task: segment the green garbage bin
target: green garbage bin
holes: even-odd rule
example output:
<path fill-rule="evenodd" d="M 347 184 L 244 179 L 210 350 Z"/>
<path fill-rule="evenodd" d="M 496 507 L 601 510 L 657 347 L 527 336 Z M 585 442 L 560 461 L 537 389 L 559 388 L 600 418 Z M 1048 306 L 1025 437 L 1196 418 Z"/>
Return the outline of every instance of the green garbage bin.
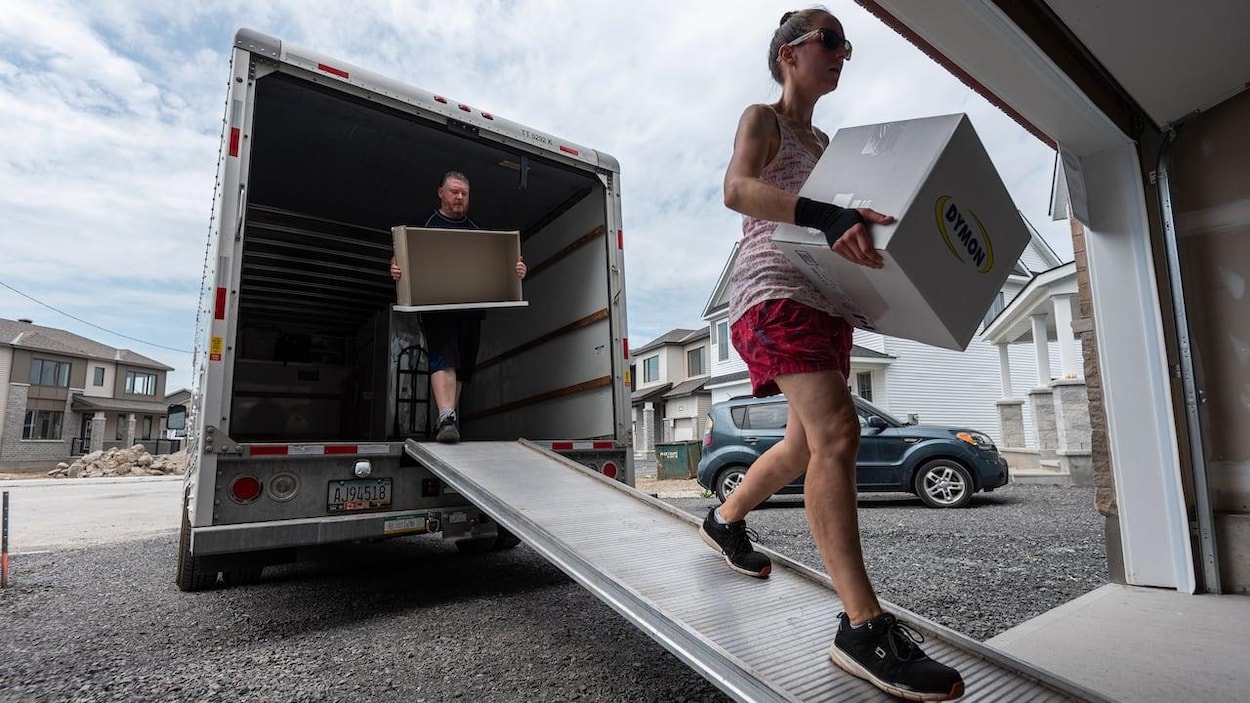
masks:
<path fill-rule="evenodd" d="M 697 469 L 701 456 L 701 443 L 696 440 L 683 441 L 657 444 L 655 448 L 656 458 L 657 478 L 661 480 L 694 478 L 697 473 Z"/>

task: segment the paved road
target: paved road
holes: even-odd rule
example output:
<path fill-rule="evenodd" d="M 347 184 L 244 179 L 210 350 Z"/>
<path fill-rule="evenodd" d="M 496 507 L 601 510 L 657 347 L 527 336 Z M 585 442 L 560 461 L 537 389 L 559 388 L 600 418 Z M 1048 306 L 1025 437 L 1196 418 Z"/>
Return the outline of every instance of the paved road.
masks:
<path fill-rule="evenodd" d="M 180 475 L 171 477 L 25 480 L 0 481 L 0 491 L 8 491 L 10 499 L 10 552 L 15 554 L 103 545 L 176 532 L 180 518 L 180 497 L 183 484 Z"/>

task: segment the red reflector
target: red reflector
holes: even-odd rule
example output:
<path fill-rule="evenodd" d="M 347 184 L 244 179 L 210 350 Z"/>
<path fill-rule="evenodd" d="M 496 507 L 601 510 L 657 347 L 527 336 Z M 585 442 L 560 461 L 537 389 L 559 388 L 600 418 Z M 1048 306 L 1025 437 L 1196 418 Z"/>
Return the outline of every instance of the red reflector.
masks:
<path fill-rule="evenodd" d="M 572 451 L 574 447 L 573 442 L 551 442 L 551 449 L 554 451 Z"/>
<path fill-rule="evenodd" d="M 463 111 L 467 112 L 471 112 L 471 108 L 468 106 L 464 104 L 459 104 L 458 107 Z"/>
<path fill-rule="evenodd" d="M 574 156 L 578 156 L 579 154 L 578 150 L 572 148 L 564 145 L 560 145 L 559 150 L 566 153 L 570 154 Z"/>
<path fill-rule="evenodd" d="M 602 472 L 606 477 L 615 479 L 618 474 L 618 467 L 612 462 L 606 462 L 603 466 Z"/>
<path fill-rule="evenodd" d="M 618 249 L 623 250 L 623 230 L 618 229 Z"/>
<path fill-rule="evenodd" d="M 237 157 L 239 152 L 239 146 L 241 134 L 239 128 L 231 128 L 229 138 L 229 156 L 233 157 Z"/>
<path fill-rule="evenodd" d="M 630 357 L 628 341 L 628 337 L 622 339 L 623 354 L 623 358 L 627 361 Z"/>
<path fill-rule="evenodd" d="M 494 119 L 492 115 L 490 113 L 486 112 L 481 112 L 482 115 L 485 119 L 492 120 Z"/>
<path fill-rule="evenodd" d="M 259 480 L 251 476 L 242 476 L 235 479 L 231 486 L 232 495 L 238 500 L 242 502 L 250 502 L 258 497 L 262 488 Z"/>
<path fill-rule="evenodd" d="M 445 104 L 448 102 L 445 98 L 441 96 L 435 95 L 434 98 L 437 102 Z"/>
<path fill-rule="evenodd" d="M 346 79 L 349 77 L 348 72 L 328 65 L 319 63 L 318 65 L 318 69 L 327 73 Z"/>
<path fill-rule="evenodd" d="M 324 454 L 353 454 L 357 453 L 357 445 L 328 445 L 324 447 Z"/>
<path fill-rule="evenodd" d="M 614 442 L 610 441 L 594 441 L 592 444 L 593 449 L 599 450 L 604 449 L 614 449 Z"/>
<path fill-rule="evenodd" d="M 254 445 L 249 448 L 249 455 L 254 456 L 263 456 L 284 455 L 288 455 L 288 447 L 285 445 Z"/>
<path fill-rule="evenodd" d="M 226 296 L 227 290 L 223 287 L 217 287 L 215 293 L 214 319 L 221 320 L 225 319 Z"/>

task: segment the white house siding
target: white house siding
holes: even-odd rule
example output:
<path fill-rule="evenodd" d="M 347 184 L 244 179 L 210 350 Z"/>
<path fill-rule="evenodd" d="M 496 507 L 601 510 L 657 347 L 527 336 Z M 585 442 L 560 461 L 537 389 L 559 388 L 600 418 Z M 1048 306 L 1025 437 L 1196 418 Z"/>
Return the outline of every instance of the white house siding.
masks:
<path fill-rule="evenodd" d="M 727 359 L 722 362 L 719 358 L 719 348 L 716 331 L 718 323 L 729 320 L 726 313 L 710 321 L 709 328 L 711 336 L 709 347 L 709 361 L 711 376 L 716 377 L 746 371 L 745 364 L 732 346 L 732 342 L 727 341 Z"/>
<path fill-rule="evenodd" d="M 83 392 L 83 396 L 96 397 L 113 397 L 117 368 L 115 363 L 89 359 L 86 362 L 87 372 Z M 94 386 L 94 376 L 96 367 L 101 367 L 105 369 L 103 386 Z"/>
<path fill-rule="evenodd" d="M 0 347 L 0 432 L 2 432 L 4 427 L 4 420 L 7 403 L 8 393 L 8 387 L 11 377 L 11 370 L 13 355 L 12 347 Z"/>
<path fill-rule="evenodd" d="M 886 348 L 886 337 L 876 332 L 871 332 L 860 329 L 855 329 L 853 336 L 853 340 L 854 344 L 867 349 L 881 353 L 887 353 Z"/>
<path fill-rule="evenodd" d="M 1048 270 L 1053 267 L 1037 252 L 1034 245 L 1026 246 L 1020 258 L 1020 262 L 1033 273 L 1039 273 Z"/>

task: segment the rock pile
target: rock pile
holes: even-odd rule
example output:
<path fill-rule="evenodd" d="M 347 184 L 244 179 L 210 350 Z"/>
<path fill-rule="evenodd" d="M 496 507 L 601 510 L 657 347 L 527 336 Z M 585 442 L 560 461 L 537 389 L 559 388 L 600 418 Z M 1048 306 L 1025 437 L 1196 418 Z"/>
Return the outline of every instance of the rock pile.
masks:
<path fill-rule="evenodd" d="M 118 448 L 93 452 L 75 460 L 71 463 L 60 462 L 54 470 L 48 472 L 49 477 L 71 477 L 154 476 L 182 474 L 185 463 L 185 450 L 173 454 L 152 456 L 141 443 L 128 448 Z"/>

